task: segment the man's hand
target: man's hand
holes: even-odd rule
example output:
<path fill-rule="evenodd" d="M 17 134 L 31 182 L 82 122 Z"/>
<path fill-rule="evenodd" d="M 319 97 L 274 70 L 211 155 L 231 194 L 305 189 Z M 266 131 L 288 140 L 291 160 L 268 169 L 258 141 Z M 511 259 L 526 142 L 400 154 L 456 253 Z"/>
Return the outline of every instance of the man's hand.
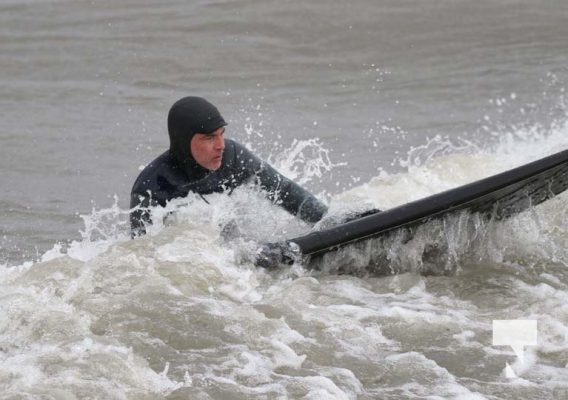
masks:
<path fill-rule="evenodd" d="M 301 261 L 301 250 L 294 242 L 285 242 L 283 243 L 270 243 L 264 244 L 256 251 L 255 258 L 255 266 L 267 269 L 276 269 L 276 268 L 284 265 L 289 266 L 297 262 Z"/>

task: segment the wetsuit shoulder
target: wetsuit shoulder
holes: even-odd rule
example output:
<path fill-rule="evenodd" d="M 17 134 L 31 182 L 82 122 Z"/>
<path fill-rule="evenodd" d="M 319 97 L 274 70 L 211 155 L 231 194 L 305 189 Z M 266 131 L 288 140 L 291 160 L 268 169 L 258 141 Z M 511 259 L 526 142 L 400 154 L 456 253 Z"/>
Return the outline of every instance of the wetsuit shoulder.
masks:
<path fill-rule="evenodd" d="M 160 205 L 164 206 L 166 202 L 174 198 L 188 195 L 183 191 L 183 187 L 187 184 L 187 178 L 183 172 L 168 151 L 166 151 L 146 166 L 138 176 L 131 190 L 131 195 L 149 196 L 152 200 L 152 205 Z"/>
<path fill-rule="evenodd" d="M 166 151 L 146 166 L 139 175 L 135 181 L 131 191 L 130 206 L 132 210 L 130 214 L 130 219 L 132 236 L 137 236 L 145 233 L 145 226 L 151 223 L 150 213 L 147 207 L 159 205 L 164 207 L 168 201 L 178 197 L 183 197 L 188 194 L 184 187 L 187 186 L 187 178 L 168 151 Z"/>
<path fill-rule="evenodd" d="M 259 171 L 261 167 L 262 161 L 255 156 L 252 152 L 238 142 L 230 139 L 225 139 L 225 149 L 223 155 L 222 167 L 211 176 L 217 183 L 226 188 L 234 188 L 241 185 L 252 178 L 255 173 Z"/>
<path fill-rule="evenodd" d="M 245 147 L 237 142 L 232 141 L 233 163 L 232 172 L 239 184 L 250 179 L 255 179 L 255 181 L 266 194 L 269 199 L 282 207 L 292 214 L 307 222 L 313 223 L 319 221 L 327 211 L 327 207 L 314 196 L 306 190 L 280 173 L 268 163 L 261 160 Z"/>
<path fill-rule="evenodd" d="M 223 164 L 222 168 L 235 172 L 245 169 L 250 169 L 250 165 L 252 161 L 257 161 L 258 165 L 261 162 L 251 151 L 241 144 L 231 139 L 225 139 L 225 148 L 223 156 Z"/>

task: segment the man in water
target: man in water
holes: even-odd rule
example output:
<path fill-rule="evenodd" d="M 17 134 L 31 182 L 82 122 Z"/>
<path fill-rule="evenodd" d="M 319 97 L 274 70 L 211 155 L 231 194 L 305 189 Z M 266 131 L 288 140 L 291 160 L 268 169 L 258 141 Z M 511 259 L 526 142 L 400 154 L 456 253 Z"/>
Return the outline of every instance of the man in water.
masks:
<path fill-rule="evenodd" d="M 204 195 L 225 192 L 231 193 L 236 187 L 252 181 L 258 185 L 270 200 L 304 221 L 314 223 L 320 220 L 327 211 L 327 207 L 304 189 L 279 173 L 272 167 L 258 158 L 242 145 L 233 140 L 224 138 L 226 123 L 216 107 L 203 98 L 197 97 L 186 97 L 179 100 L 171 107 L 168 117 L 168 128 L 170 140 L 170 148 L 144 168 L 136 180 L 132 189 L 130 206 L 133 210 L 130 215 L 131 233 L 133 237 L 145 234 L 147 225 L 152 223 L 148 207 L 159 205 L 164 206 L 172 199 L 185 197 L 190 193 L 197 193 L 206 201 Z"/>

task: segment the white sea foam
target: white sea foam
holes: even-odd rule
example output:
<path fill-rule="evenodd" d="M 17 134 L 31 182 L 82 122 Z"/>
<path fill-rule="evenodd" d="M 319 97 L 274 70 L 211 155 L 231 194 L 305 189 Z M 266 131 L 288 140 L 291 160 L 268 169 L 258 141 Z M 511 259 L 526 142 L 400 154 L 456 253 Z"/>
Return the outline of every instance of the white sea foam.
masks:
<path fill-rule="evenodd" d="M 484 226 L 464 216 L 422 230 L 415 241 L 394 243 L 387 254 L 392 265 L 420 272 L 421 254 L 433 237 L 445 241 L 451 261 L 459 267 L 449 276 L 425 277 L 415 273 L 367 279 L 302 270 L 298 265 L 291 272 L 271 273 L 256 269 L 243 255 L 264 240 L 278 240 L 305 232 L 309 227 L 275 208 L 252 188 L 238 188 L 232 196 L 207 195 L 208 204 L 197 196 L 171 202 L 167 207 L 152 210 L 156 223 L 145 237 L 129 240 L 125 211 L 116 206 L 87 215 L 82 240 L 66 245 L 57 244 L 36 263 L 1 268 L 0 365 L 0 380 L 10 395 L 47 396 L 81 396 L 86 392 L 109 398 L 138 398 L 177 395 L 222 397 L 234 392 L 253 397 L 354 399 L 359 398 L 436 398 L 481 399 L 528 387 L 545 396 L 558 389 L 565 378 L 566 300 L 566 196 L 562 195 L 508 221 Z M 567 145 L 565 124 L 558 129 L 539 136 L 507 138 L 493 149 L 480 150 L 466 145 L 448 152 L 445 141 L 435 140 L 409 163 L 406 173 L 380 174 L 367 183 L 331 198 L 332 213 L 352 211 L 354 202 L 385 209 L 525 163 L 536 157 L 547 155 Z M 539 344 L 527 350 L 525 363 L 520 363 L 509 349 L 490 344 L 491 319 L 532 318 L 539 320 Z M 225 240 L 221 236 L 225 225 L 235 222 L 242 235 Z M 519 376 L 520 381 L 502 381 L 506 361 Z M 366 257 L 346 254 L 344 258 L 364 264 Z M 430 150 L 434 156 L 416 161 Z M 548 382 L 538 389 L 534 382 Z M 475 382 L 494 382 L 485 386 Z"/>

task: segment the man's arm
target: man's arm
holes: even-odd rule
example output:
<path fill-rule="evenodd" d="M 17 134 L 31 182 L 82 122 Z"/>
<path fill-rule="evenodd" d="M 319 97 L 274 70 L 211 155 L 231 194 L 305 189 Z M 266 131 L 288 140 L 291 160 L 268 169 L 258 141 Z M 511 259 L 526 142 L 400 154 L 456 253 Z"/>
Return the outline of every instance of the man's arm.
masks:
<path fill-rule="evenodd" d="M 242 177 L 248 179 L 252 177 L 267 195 L 270 200 L 279 205 L 292 214 L 309 223 L 314 223 L 320 220 L 327 211 L 327 207 L 314 196 L 299 185 L 282 175 L 267 163 L 262 161 L 243 146 L 235 142 L 232 142 L 235 156 L 234 165 L 239 169 Z"/>
<path fill-rule="evenodd" d="M 164 206 L 170 199 L 182 196 L 175 189 L 182 184 L 178 182 L 179 178 L 175 174 L 171 158 L 168 151 L 166 151 L 146 166 L 136 179 L 131 190 L 130 213 L 131 236 L 134 237 L 146 234 L 146 227 L 152 224 L 150 208 L 159 205 Z"/>
<path fill-rule="evenodd" d="M 327 207 L 309 192 L 296 183 L 282 175 L 267 163 L 262 162 L 260 171 L 256 174 L 261 187 L 267 192 L 268 198 L 285 209 L 292 214 L 307 222 L 312 223 L 318 222 L 327 213 Z"/>

